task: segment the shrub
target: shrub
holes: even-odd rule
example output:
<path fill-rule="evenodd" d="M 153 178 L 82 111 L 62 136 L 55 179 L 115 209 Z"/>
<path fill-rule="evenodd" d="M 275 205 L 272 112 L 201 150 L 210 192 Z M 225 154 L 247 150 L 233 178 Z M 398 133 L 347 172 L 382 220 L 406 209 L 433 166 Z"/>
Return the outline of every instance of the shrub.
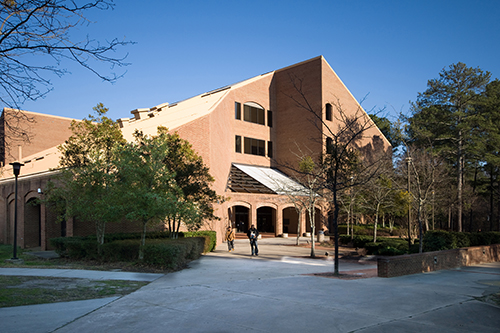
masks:
<path fill-rule="evenodd" d="M 371 242 L 365 244 L 365 249 L 367 250 L 367 254 L 390 255 L 400 255 L 404 254 L 408 252 L 408 245 L 406 241 L 401 239 L 382 238 L 379 242 L 375 243 Z"/>
<path fill-rule="evenodd" d="M 373 238 L 372 236 L 356 235 L 355 235 L 352 240 L 353 246 L 357 248 L 361 248 L 365 247 L 365 244 L 370 242 L 374 239 Z"/>
<path fill-rule="evenodd" d="M 424 252 L 452 249 L 473 246 L 478 246 L 496 244 L 500 244 L 500 232 L 479 232 L 475 233 L 457 232 L 449 232 L 438 230 L 434 231 L 427 231 L 424 236 Z"/>
<path fill-rule="evenodd" d="M 457 248 L 456 238 L 452 235 L 454 234 L 448 232 L 439 230 L 433 231 L 428 231 L 424 234 L 423 243 L 423 252 L 438 251 L 452 249 Z"/>
<path fill-rule="evenodd" d="M 140 243 L 140 234 L 113 234 L 107 240 L 114 239 L 102 245 L 100 255 L 97 251 L 97 242 L 96 237 L 63 237 L 51 239 L 51 243 L 59 254 L 74 259 L 83 259 L 98 260 L 110 262 L 133 262 L 138 260 L 138 255 Z M 190 233 L 188 237 L 174 240 L 169 238 L 169 233 L 150 233 L 144 251 L 144 263 L 161 268 L 177 269 L 183 266 L 189 261 L 199 258 L 202 253 L 211 249 L 214 245 L 215 232 L 202 234 L 201 236 L 196 236 L 195 233 Z"/>
<path fill-rule="evenodd" d="M 103 244 L 100 259 L 104 261 L 113 262 L 117 262 L 122 261 L 126 262 L 138 260 L 138 255 L 140 244 L 140 239 L 126 239 L 124 240 L 118 240 L 108 243 Z"/>
<path fill-rule="evenodd" d="M 202 237 L 206 238 L 205 244 L 204 248 L 203 253 L 211 252 L 215 250 L 216 246 L 217 239 L 216 232 L 212 231 L 205 230 L 203 231 L 185 232 L 181 232 L 180 235 L 182 237 Z"/>
<path fill-rule="evenodd" d="M 205 242 L 205 238 L 201 237 L 191 237 L 175 240 L 155 240 L 147 243 L 144 252 L 144 262 L 151 265 L 162 268 L 177 269 L 185 266 L 188 261 L 199 258 L 203 250 Z"/>

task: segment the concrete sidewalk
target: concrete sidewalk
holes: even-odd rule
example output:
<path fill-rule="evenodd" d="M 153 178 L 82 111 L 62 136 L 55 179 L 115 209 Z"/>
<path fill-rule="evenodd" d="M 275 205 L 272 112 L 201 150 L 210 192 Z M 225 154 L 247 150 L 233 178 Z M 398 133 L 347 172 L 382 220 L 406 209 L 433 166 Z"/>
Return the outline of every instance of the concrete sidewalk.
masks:
<path fill-rule="evenodd" d="M 221 244 L 215 252 L 204 256 L 182 271 L 165 275 L 133 293 L 118 299 L 106 299 L 26 307 L 0 309 L 1 331 L 10 332 L 165 332 L 308 332 L 315 331 L 338 332 L 476 332 L 498 332 L 500 325 L 500 307 L 477 300 L 482 297 L 500 291 L 500 263 L 386 279 L 376 278 L 346 280 L 308 275 L 312 273 L 331 272 L 333 268 L 332 260 L 318 260 L 303 258 L 311 250 L 288 246 L 289 239 L 261 240 L 259 257 L 251 257 L 248 241 L 237 240 L 235 252 L 228 253 L 226 244 Z M 375 262 L 362 265 L 354 262 L 341 261 L 340 270 L 345 272 L 376 268 Z M 23 320 L 14 320 L 16 314 L 24 313 Z M 68 313 L 67 319 L 61 320 L 61 315 Z"/>

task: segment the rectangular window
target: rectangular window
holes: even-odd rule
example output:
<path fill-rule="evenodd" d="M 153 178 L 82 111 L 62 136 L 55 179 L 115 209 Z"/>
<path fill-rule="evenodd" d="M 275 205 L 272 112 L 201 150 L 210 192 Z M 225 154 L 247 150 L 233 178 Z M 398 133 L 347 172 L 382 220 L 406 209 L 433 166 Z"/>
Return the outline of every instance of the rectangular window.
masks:
<path fill-rule="evenodd" d="M 244 153 L 247 154 L 257 155 L 261 156 L 265 156 L 265 141 L 251 138 L 244 137 Z"/>
<path fill-rule="evenodd" d="M 265 110 L 248 105 L 244 105 L 244 120 L 250 122 L 265 125 Z"/>
<path fill-rule="evenodd" d="M 241 136 L 236 135 L 235 138 L 235 150 L 237 153 L 241 153 Z"/>
<path fill-rule="evenodd" d="M 326 104 L 326 120 L 331 121 L 332 121 L 332 105 L 330 104 Z"/>
<path fill-rule="evenodd" d="M 241 120 L 241 103 L 237 102 L 235 102 L 235 119 L 240 120 Z"/>
<path fill-rule="evenodd" d="M 273 123 L 272 112 L 273 111 L 269 110 L 267 112 L 267 122 L 269 127 L 273 127 Z"/>
<path fill-rule="evenodd" d="M 328 137 L 326 139 L 326 150 L 328 154 L 331 154 L 333 151 L 333 142 L 332 138 Z"/>
<path fill-rule="evenodd" d="M 273 158 L 273 145 L 272 141 L 269 141 L 267 142 L 268 146 L 268 156 L 269 158 Z"/>

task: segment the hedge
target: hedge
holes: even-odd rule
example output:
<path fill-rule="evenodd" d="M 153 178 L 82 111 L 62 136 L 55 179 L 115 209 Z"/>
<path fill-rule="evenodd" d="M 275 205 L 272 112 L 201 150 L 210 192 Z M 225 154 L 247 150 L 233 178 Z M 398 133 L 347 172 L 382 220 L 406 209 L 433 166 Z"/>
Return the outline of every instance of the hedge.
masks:
<path fill-rule="evenodd" d="M 424 252 L 437 251 L 460 248 L 472 246 L 478 246 L 496 244 L 500 244 L 500 232 L 478 232 L 474 233 L 460 232 L 451 232 L 439 230 L 432 231 L 427 231 L 424 235 L 424 239 L 423 248 Z"/>
<path fill-rule="evenodd" d="M 186 232 L 181 232 L 181 237 L 204 237 L 207 239 L 206 240 L 203 252 L 205 253 L 207 252 L 211 252 L 215 250 L 217 244 L 217 240 L 216 231 L 211 231 L 206 230 L 202 231 Z"/>
<path fill-rule="evenodd" d="M 175 269 L 184 266 L 188 261 L 199 258 L 202 253 L 213 251 L 216 246 L 216 231 L 198 231 L 196 232 L 183 232 L 179 233 L 179 239 L 170 239 L 170 232 L 153 232 L 146 235 L 147 239 L 144 251 L 144 263 L 161 268 L 166 268 Z M 52 245 L 58 254 L 74 259 L 79 259 L 98 260 L 108 262 L 115 262 L 119 261 L 132 262 L 137 261 L 140 243 L 141 233 L 118 233 L 105 235 L 105 242 L 101 247 L 101 253 L 98 253 L 97 239 L 95 235 L 84 237 L 62 237 L 50 239 Z"/>
<path fill-rule="evenodd" d="M 176 239 L 165 238 L 163 239 L 152 239 L 146 242 L 144 250 L 144 258 L 143 263 L 160 268 L 176 269 L 181 267 L 190 261 L 199 258 L 207 243 L 208 236 L 191 237 Z M 72 259 L 99 260 L 105 262 L 138 262 L 138 255 L 141 239 L 136 239 L 116 240 L 102 245 L 100 254 L 98 254 L 96 241 L 91 239 L 83 239 L 79 237 L 75 239 L 69 238 L 64 242 L 65 250 L 62 254 Z M 56 239 L 59 244 L 61 239 Z"/>

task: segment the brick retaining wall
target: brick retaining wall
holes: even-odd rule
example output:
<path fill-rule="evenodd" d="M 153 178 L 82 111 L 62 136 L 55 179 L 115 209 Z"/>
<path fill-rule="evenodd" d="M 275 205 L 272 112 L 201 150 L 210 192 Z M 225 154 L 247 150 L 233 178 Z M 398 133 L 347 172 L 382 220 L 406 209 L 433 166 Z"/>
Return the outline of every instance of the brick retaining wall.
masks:
<path fill-rule="evenodd" d="M 482 263 L 495 262 L 500 261 L 500 244 L 494 244 L 496 245 L 471 247 L 458 249 L 405 255 L 393 257 L 382 257 L 378 259 L 377 264 L 379 277 L 393 277 L 454 268 L 465 266 L 469 266 Z"/>

